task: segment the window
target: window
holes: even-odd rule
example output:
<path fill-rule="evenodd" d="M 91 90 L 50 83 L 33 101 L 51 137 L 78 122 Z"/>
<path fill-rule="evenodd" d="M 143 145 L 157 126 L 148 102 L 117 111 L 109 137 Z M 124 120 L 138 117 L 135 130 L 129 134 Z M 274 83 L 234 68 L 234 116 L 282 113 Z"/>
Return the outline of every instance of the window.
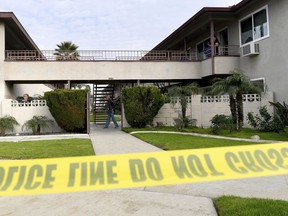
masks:
<path fill-rule="evenodd" d="M 241 45 L 264 38 L 269 36 L 268 21 L 268 10 L 267 6 L 263 8 L 240 21 L 240 23 Z"/>
<path fill-rule="evenodd" d="M 254 79 L 251 79 L 252 82 L 261 89 L 262 89 L 263 93 L 266 89 L 265 78 L 258 78 Z"/>
<path fill-rule="evenodd" d="M 198 44 L 197 45 L 197 60 L 203 60 L 211 57 L 211 49 L 209 45 L 208 45 L 210 41 L 210 38 L 209 38 L 204 41 Z"/>

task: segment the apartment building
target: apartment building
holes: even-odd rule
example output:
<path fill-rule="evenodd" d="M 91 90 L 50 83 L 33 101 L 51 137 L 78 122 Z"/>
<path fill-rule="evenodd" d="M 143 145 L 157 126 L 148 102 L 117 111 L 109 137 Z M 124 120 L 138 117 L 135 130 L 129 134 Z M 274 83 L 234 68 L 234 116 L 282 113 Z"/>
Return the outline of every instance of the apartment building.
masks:
<path fill-rule="evenodd" d="M 156 46 L 152 50 L 183 50 L 186 54 L 187 58 L 193 58 L 194 61 L 201 61 L 200 71 L 195 71 L 200 74 L 198 81 L 204 85 L 208 85 L 210 79 L 216 76 L 223 76 L 228 75 L 231 70 L 238 68 L 255 82 L 259 82 L 270 91 L 274 92 L 275 101 L 283 102 L 288 100 L 287 92 L 288 70 L 288 62 L 286 56 L 288 46 L 287 41 L 288 26 L 287 19 L 288 1 L 282 0 L 244 0 L 236 5 L 228 7 L 205 7 L 193 16 Z M 220 45 L 212 49 L 214 35 Z"/>
<path fill-rule="evenodd" d="M 120 84 L 133 83 L 137 85 L 143 83 L 191 82 L 196 81 L 203 86 L 209 85 L 212 78 L 228 76 L 230 71 L 236 68 L 240 70 L 254 81 L 260 83 L 275 95 L 269 94 L 269 99 L 281 102 L 288 102 L 286 91 L 288 67 L 288 62 L 286 58 L 286 51 L 288 47 L 286 41 L 286 35 L 288 28 L 286 21 L 288 17 L 288 0 L 244 0 L 236 5 L 225 7 L 205 7 L 198 12 L 151 50 L 147 51 L 79 51 L 77 58 L 66 58 L 60 62 L 55 54 L 55 50 L 41 52 L 15 15 L 11 12 L 0 12 L 0 116 L 7 114 L 13 114 L 10 101 L 4 100 L 11 100 L 24 93 L 32 94 L 42 94 L 50 89 L 46 84 L 57 83 L 61 85 L 75 83 L 89 83 Z M 209 123 L 208 117 L 205 121 Z"/>

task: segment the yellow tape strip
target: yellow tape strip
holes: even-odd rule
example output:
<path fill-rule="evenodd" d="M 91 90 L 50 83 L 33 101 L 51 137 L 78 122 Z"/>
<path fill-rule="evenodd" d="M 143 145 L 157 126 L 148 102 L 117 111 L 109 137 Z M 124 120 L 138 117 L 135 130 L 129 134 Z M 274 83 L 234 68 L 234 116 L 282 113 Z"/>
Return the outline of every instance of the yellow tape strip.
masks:
<path fill-rule="evenodd" d="M 101 156 L 78 157 L 50 159 L 5 161 L 0 161 L 0 196 L 39 194 L 56 193 L 98 190 L 162 185 L 235 179 L 288 174 L 288 143 L 281 143 L 279 144 L 268 144 L 247 146 L 214 148 L 193 150 L 188 150 L 148 153 L 126 154 Z"/>

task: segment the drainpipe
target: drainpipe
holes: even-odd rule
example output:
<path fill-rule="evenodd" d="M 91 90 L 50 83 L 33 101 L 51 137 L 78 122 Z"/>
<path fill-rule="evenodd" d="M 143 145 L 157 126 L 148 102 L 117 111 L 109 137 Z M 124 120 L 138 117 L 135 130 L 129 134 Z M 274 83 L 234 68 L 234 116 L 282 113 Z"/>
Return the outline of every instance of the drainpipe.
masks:
<path fill-rule="evenodd" d="M 210 36 L 211 52 L 211 59 L 212 75 L 216 74 L 215 73 L 215 65 L 214 56 L 215 52 L 214 41 L 214 34 L 215 36 L 214 27 L 214 23 L 212 20 L 210 23 Z"/>

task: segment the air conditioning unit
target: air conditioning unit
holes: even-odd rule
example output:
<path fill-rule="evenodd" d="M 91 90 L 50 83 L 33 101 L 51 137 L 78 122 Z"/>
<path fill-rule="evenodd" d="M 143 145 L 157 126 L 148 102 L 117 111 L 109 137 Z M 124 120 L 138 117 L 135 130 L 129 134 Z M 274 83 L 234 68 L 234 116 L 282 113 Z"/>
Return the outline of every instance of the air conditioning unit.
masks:
<path fill-rule="evenodd" d="M 259 44 L 251 43 L 249 43 L 249 44 L 242 47 L 242 56 L 249 56 L 258 55 L 259 53 Z"/>

